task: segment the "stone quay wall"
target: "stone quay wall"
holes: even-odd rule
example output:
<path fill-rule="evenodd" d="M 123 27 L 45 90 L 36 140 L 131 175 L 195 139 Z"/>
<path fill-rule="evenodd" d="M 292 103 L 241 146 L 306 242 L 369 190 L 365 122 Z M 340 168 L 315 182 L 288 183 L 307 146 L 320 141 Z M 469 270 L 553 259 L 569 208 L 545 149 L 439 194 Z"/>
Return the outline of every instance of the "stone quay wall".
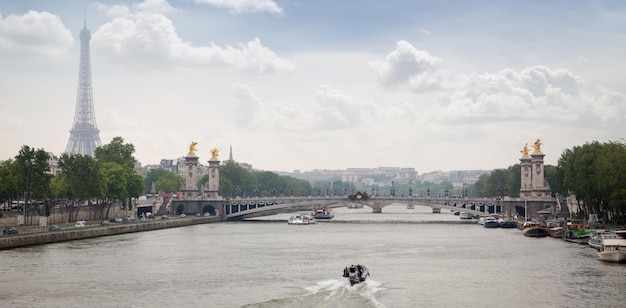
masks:
<path fill-rule="evenodd" d="M 0 249 L 6 249 L 68 241 L 121 234 L 147 231 L 209 223 L 221 222 L 224 218 L 216 216 L 204 217 L 176 218 L 156 221 L 116 224 L 105 226 L 90 227 L 61 231 L 11 236 L 0 236 Z"/>

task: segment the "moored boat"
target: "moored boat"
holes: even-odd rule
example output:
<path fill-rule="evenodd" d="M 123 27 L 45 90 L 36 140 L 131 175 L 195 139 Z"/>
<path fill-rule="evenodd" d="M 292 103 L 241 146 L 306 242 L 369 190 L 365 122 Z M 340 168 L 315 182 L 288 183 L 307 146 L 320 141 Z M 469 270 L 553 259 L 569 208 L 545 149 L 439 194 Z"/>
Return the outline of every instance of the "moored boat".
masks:
<path fill-rule="evenodd" d="M 483 227 L 486 228 L 499 228 L 500 226 L 500 224 L 497 219 L 493 218 L 487 218 L 483 224 Z"/>
<path fill-rule="evenodd" d="M 626 262 L 626 239 L 614 234 L 607 233 L 602 235 L 602 244 L 597 256 L 599 261 L 622 263 Z"/>
<path fill-rule="evenodd" d="M 598 232 L 594 234 L 589 237 L 588 244 L 590 247 L 600 251 L 602 248 L 603 241 L 605 237 L 608 238 L 616 238 L 617 236 L 614 231 L 606 231 L 602 232 Z"/>
<path fill-rule="evenodd" d="M 461 212 L 459 216 L 460 219 L 471 219 L 473 218 L 472 214 L 471 214 L 467 212 Z"/>
<path fill-rule="evenodd" d="M 526 222 L 523 227 L 522 232 L 524 236 L 531 237 L 544 237 L 548 236 L 548 229 L 544 227 L 539 225 L 538 223 L 530 222 Z"/>
<path fill-rule="evenodd" d="M 291 216 L 288 220 L 288 224 L 291 225 L 304 225 L 315 224 L 316 222 L 315 218 L 313 216 L 300 214 L 298 214 Z"/>
<path fill-rule="evenodd" d="M 561 226 L 558 226 L 554 227 L 548 228 L 549 236 L 555 238 L 562 238 L 563 236 L 563 232 L 564 228 Z"/>
<path fill-rule="evenodd" d="M 562 238 L 567 241 L 570 242 L 587 245 L 591 234 L 590 230 L 585 229 L 583 225 L 577 224 L 567 223 L 564 228 Z"/>
<path fill-rule="evenodd" d="M 327 207 L 323 207 L 319 208 L 315 208 L 311 213 L 312 216 L 316 219 L 331 219 L 334 217 L 334 213 L 331 208 Z"/>
<path fill-rule="evenodd" d="M 517 226 L 515 222 L 511 220 L 504 220 L 500 222 L 500 228 L 516 228 Z"/>
<path fill-rule="evenodd" d="M 355 284 L 361 283 L 365 281 L 368 276 L 370 276 L 370 274 L 368 270 L 365 266 L 358 264 L 356 265 L 351 265 L 344 268 L 343 273 L 343 277 L 348 278 L 351 286 Z"/>

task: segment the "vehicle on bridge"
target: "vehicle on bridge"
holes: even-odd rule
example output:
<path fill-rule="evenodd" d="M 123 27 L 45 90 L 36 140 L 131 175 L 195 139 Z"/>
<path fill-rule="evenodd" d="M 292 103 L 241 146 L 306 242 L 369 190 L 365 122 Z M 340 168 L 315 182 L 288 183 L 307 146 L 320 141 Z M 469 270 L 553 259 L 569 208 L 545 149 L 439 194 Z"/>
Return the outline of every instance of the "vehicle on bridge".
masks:
<path fill-rule="evenodd" d="M 370 274 L 368 270 L 365 266 L 358 264 L 356 265 L 352 265 L 345 267 L 343 273 L 343 277 L 348 278 L 351 286 L 358 283 L 364 282 L 369 275 L 370 277 Z"/>

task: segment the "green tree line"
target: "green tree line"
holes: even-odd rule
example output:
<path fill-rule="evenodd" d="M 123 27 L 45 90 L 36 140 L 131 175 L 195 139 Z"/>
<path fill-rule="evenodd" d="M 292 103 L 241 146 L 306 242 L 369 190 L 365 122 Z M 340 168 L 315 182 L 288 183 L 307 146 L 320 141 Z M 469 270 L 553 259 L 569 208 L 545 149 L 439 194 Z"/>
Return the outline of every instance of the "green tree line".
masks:
<path fill-rule="evenodd" d="M 133 155 L 135 150 L 133 144 L 125 144 L 122 137 L 116 137 L 108 144 L 97 148 L 94 157 L 79 155 L 63 154 L 59 160 L 59 173 L 55 176 L 51 176 L 48 163 L 49 155 L 44 149 L 35 149 L 24 144 L 15 158 L 0 162 L 0 203 L 12 200 L 44 200 L 44 206 L 35 210 L 49 214 L 51 206 L 59 199 L 66 199 L 70 207 L 78 207 L 92 201 L 102 204 L 106 214 L 114 203 L 130 210 L 132 198 L 137 198 L 143 193 L 150 193 L 153 185 L 156 192 L 176 192 L 181 188 L 182 177 L 170 171 L 162 169 L 150 170 L 145 179 L 133 171 L 136 160 Z M 369 187 L 357 187 L 352 183 L 332 179 L 328 181 L 319 181 L 312 185 L 307 181 L 266 171 L 249 172 L 233 161 L 225 161 L 220 168 L 220 194 L 224 197 L 306 196 L 355 194 L 358 190 L 374 195 L 402 195 L 441 196 L 452 195 L 472 197 L 519 197 L 520 183 L 520 165 L 516 164 L 504 169 L 496 169 L 480 176 L 476 183 L 455 188 L 450 182 L 437 183 L 417 181 L 406 184 L 394 183 L 390 186 L 373 185 Z M 596 214 L 601 218 L 622 223 L 626 223 L 626 144 L 622 142 L 610 142 L 602 143 L 595 141 L 563 151 L 557 166 L 544 165 L 544 175 L 553 195 L 575 194 L 582 210 L 581 215 Z M 205 175 L 199 180 L 198 187 L 200 191 L 209 178 Z"/>
<path fill-rule="evenodd" d="M 595 214 L 602 218 L 621 224 L 626 223 L 626 142 L 608 142 L 602 143 L 595 141 L 581 146 L 576 146 L 563 152 L 558 162 L 557 171 L 557 177 L 562 186 L 563 191 L 570 192 L 576 196 L 582 211 L 582 215 Z"/>

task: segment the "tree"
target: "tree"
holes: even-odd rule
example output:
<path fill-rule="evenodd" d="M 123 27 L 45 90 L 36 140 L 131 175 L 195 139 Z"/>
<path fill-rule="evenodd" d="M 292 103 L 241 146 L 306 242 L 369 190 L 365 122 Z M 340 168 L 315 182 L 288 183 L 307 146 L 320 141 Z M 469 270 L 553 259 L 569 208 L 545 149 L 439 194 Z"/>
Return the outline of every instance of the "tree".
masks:
<path fill-rule="evenodd" d="M 247 171 L 232 161 L 227 161 L 220 169 L 220 183 L 222 183 L 222 179 L 228 179 L 234 185 L 233 190 L 229 192 L 225 191 L 224 190 L 223 195 L 228 196 L 228 195 L 235 196 L 250 196 L 258 186 L 256 178 Z"/>
<path fill-rule="evenodd" d="M 60 156 L 59 163 L 60 175 L 65 178 L 70 189 L 73 200 L 70 204 L 71 208 L 70 216 L 74 221 L 79 211 L 75 211 L 73 218 L 72 216 L 73 208 L 81 207 L 85 201 L 94 198 L 101 198 L 105 195 L 106 183 L 103 179 L 97 161 L 90 156 L 78 154 L 69 154 L 65 153 Z"/>
<path fill-rule="evenodd" d="M 18 182 L 15 170 L 15 165 L 13 160 L 9 159 L 0 163 L 0 202 L 7 202 L 10 200 L 18 197 Z"/>
<path fill-rule="evenodd" d="M 47 197 L 48 189 L 51 176 L 49 172 L 49 155 L 45 150 L 41 149 L 36 150 L 24 144 L 15 158 L 15 173 L 17 177 L 19 190 L 25 192 L 27 200 L 32 192 L 32 197 L 35 199 L 42 199 Z"/>
<path fill-rule="evenodd" d="M 143 190 L 143 179 L 134 172 L 134 167 L 137 160 L 133 156 L 135 149 L 133 144 L 125 144 L 123 137 L 115 137 L 110 143 L 96 148 L 95 153 L 95 157 L 102 167 L 102 173 L 106 187 L 106 196 L 113 201 L 120 201 L 122 208 L 132 210 L 132 198 L 138 198 Z M 107 209 L 107 215 L 111 205 L 110 202 Z"/>
<path fill-rule="evenodd" d="M 133 169 L 137 161 L 134 157 L 135 148 L 133 144 L 125 144 L 123 137 L 114 137 L 110 143 L 96 148 L 94 154 L 95 158 L 99 161 L 106 162 L 114 162 L 121 165 L 127 167 L 125 168 Z"/>
<path fill-rule="evenodd" d="M 148 193 L 151 189 L 154 182 L 156 192 L 161 192 L 170 193 L 175 192 L 179 190 L 184 179 L 179 175 L 165 169 L 151 169 L 147 174 L 145 179 L 143 183 L 144 192 Z"/>
<path fill-rule="evenodd" d="M 617 223 L 626 223 L 626 144 L 622 142 L 616 142 L 600 143 L 595 141 L 581 146 L 576 146 L 563 152 L 557 165 L 556 176 L 557 181 L 563 191 L 575 194 L 582 210 L 581 216 L 585 217 L 589 214 L 596 214 L 600 217 L 609 219 Z"/>

